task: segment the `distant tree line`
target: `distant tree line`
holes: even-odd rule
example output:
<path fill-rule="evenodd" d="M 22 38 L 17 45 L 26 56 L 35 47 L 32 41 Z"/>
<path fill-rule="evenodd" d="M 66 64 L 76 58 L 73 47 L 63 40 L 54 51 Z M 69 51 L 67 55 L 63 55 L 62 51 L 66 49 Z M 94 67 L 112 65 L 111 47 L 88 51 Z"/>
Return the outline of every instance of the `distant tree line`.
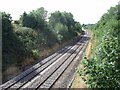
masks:
<path fill-rule="evenodd" d="M 90 30 L 93 29 L 93 28 L 95 24 L 82 24 L 82 26 L 85 30 L 90 29 Z"/>

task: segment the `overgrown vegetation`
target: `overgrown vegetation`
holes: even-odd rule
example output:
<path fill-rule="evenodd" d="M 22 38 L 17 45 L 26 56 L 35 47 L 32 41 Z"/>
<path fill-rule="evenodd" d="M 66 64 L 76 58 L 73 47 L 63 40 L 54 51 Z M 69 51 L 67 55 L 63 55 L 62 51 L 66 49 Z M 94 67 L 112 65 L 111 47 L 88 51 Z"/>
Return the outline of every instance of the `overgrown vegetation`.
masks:
<path fill-rule="evenodd" d="M 3 69 L 3 71 L 8 68 L 11 64 L 19 63 L 19 60 L 24 59 L 25 55 L 26 57 L 27 51 L 25 49 L 24 43 L 21 41 L 13 30 L 13 27 L 11 23 L 12 21 L 10 15 L 11 14 L 2 13 L 2 59 L 3 65 L 2 63 Z"/>
<path fill-rule="evenodd" d="M 79 72 L 90 89 L 91 88 L 120 88 L 120 57 L 119 59 L 120 53 L 120 47 L 118 45 L 120 44 L 118 40 L 119 40 L 118 36 L 120 35 L 119 31 L 120 29 L 120 23 L 118 23 L 120 20 L 120 12 L 118 12 L 120 9 L 120 5 L 115 6 L 117 7 L 111 7 L 108 11 L 108 12 L 103 15 L 98 23 L 96 23 L 92 30 L 92 32 L 93 32 L 97 42 L 96 43 L 96 49 L 93 51 L 94 53 L 90 59 L 86 59 L 82 60 L 82 64 L 84 67 L 84 69 L 81 74 L 81 72 Z"/>
<path fill-rule="evenodd" d="M 24 12 L 21 16 L 19 20 L 17 20 L 13 21 L 11 15 L 4 12 L 1 12 L 2 16 L 2 36 L 3 42 L 2 52 L 2 57 L 3 65 L 2 63 L 3 71 L 3 72 L 7 70 L 12 65 L 14 65 L 20 68 L 21 68 L 22 64 L 22 62 L 25 62 L 26 58 L 33 57 L 31 58 L 37 59 L 42 56 L 41 55 L 42 51 L 52 48 L 55 48 L 53 47 L 55 44 L 59 44 L 60 45 L 79 35 L 82 31 L 80 23 L 75 21 L 72 14 L 67 12 L 63 12 L 57 11 L 53 13 L 48 17 L 47 11 L 42 7 L 35 10 L 33 10 L 29 13 Z M 4 79 L 6 77 L 3 77 L 3 81 Z"/>

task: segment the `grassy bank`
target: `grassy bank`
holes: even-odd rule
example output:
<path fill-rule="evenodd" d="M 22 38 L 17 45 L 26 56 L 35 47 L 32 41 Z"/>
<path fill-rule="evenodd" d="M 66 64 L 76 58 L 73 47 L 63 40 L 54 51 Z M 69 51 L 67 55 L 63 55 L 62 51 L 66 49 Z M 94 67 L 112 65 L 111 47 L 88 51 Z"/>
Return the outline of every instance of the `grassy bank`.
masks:
<path fill-rule="evenodd" d="M 80 61 L 80 63 L 75 74 L 75 77 L 71 86 L 71 88 L 87 88 L 87 87 L 83 79 L 80 75 L 80 72 L 84 70 L 84 67 L 81 63 Z M 92 34 L 90 36 L 91 38 L 88 43 L 87 47 L 85 51 L 85 54 L 82 60 L 84 60 L 84 58 L 90 58 L 90 57 L 92 54 L 93 49 L 95 45 L 95 39 L 92 32 L 90 31 L 88 31 Z"/>

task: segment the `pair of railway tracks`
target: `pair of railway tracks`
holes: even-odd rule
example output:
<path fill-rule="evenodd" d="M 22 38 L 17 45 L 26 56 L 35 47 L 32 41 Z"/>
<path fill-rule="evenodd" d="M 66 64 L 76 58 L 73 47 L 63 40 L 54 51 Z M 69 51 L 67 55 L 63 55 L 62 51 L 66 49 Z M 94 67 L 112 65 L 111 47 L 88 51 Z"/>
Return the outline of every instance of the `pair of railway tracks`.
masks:
<path fill-rule="evenodd" d="M 87 44 L 87 34 L 84 35 L 80 37 L 82 38 L 75 43 L 75 44 L 67 46 L 64 48 L 55 53 L 47 58 L 36 64 L 30 68 L 19 75 L 15 77 L 7 82 L 0 86 L 0 88 L 8 90 L 6 89 L 9 89 L 14 88 L 14 89 L 31 88 L 37 89 L 41 88 L 45 88 L 49 89 L 52 88 L 65 71 L 69 66 L 70 68 L 70 66 L 73 61 L 74 60 L 78 60 L 80 55 L 82 55 L 84 51 Z"/>

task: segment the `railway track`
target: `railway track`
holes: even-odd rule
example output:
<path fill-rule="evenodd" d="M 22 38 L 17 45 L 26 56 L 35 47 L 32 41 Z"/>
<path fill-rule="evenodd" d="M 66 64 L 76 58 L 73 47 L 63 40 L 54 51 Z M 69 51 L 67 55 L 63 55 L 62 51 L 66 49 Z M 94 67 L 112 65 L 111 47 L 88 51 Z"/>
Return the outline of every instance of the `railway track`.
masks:
<path fill-rule="evenodd" d="M 47 58 L 36 64 L 30 68 L 19 75 L 15 77 L 7 82 L 0 86 L 0 88 L 8 90 L 7 89 L 15 88 L 14 89 L 31 88 L 39 89 L 40 88 L 45 88 L 49 89 L 53 87 L 58 80 L 60 77 L 61 79 L 62 74 L 64 74 L 64 73 L 74 60 L 79 60 L 78 55 L 82 55 L 85 48 L 87 44 L 88 39 L 87 34 L 86 32 L 86 34 L 82 36 L 82 37 L 78 39 L 76 43 L 65 47 Z"/>

